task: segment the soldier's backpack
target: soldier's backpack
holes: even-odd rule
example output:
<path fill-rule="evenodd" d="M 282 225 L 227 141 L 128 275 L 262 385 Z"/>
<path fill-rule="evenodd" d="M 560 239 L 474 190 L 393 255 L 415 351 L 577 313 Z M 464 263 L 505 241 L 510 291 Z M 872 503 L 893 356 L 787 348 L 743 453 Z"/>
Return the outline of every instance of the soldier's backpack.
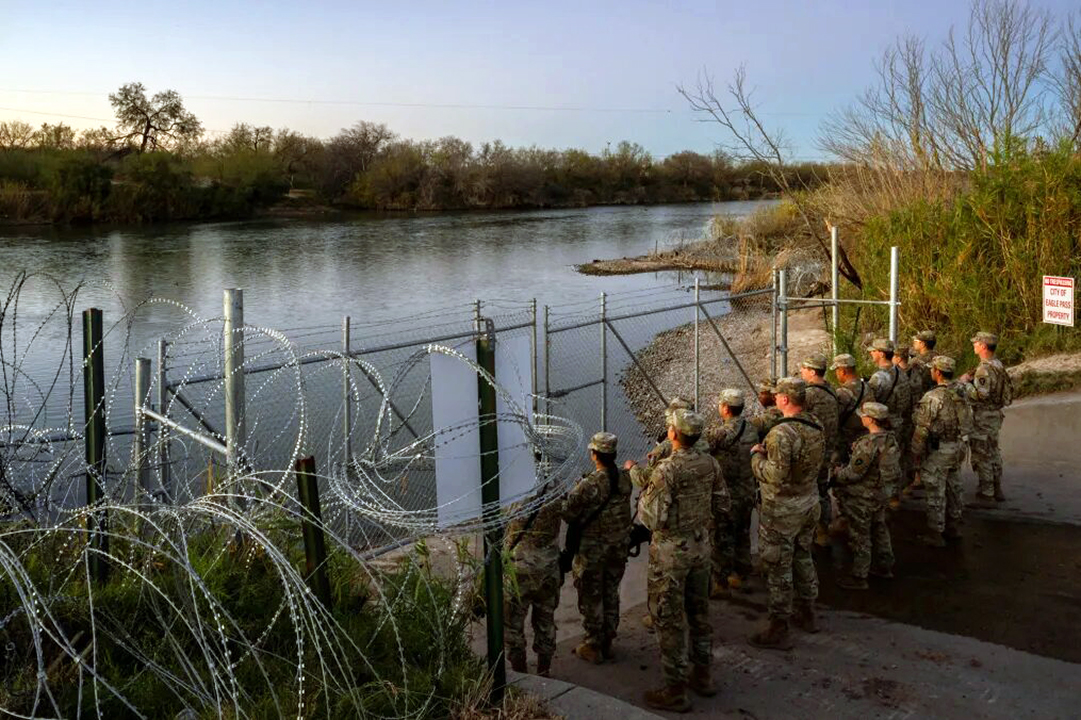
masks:
<path fill-rule="evenodd" d="M 561 573 L 565 574 L 571 571 L 574 558 L 580 550 L 581 541 L 584 530 L 592 524 L 608 506 L 613 497 L 617 494 L 620 480 L 620 473 L 617 467 L 607 468 L 607 473 L 609 477 L 609 493 L 603 502 L 583 520 L 568 523 L 564 549 L 560 551 L 559 562 Z"/>

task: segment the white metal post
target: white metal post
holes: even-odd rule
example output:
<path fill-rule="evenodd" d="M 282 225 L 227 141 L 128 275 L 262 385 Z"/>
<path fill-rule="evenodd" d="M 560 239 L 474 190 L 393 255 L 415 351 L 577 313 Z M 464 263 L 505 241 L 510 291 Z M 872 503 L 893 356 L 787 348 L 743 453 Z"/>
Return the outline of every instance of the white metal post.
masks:
<path fill-rule="evenodd" d="M 608 385 L 607 362 L 607 331 L 606 308 L 606 293 L 602 292 L 601 297 L 600 320 L 601 340 L 600 338 L 601 362 L 601 391 L 602 395 L 601 402 L 601 410 L 600 427 L 601 431 L 607 431 L 608 405 Z"/>
<path fill-rule="evenodd" d="M 537 300 L 534 298 L 531 302 L 530 308 L 531 322 L 531 376 L 532 410 L 535 417 L 538 410 L 538 402 L 537 398 L 538 390 L 538 377 L 537 373 L 538 355 L 538 323 Z"/>
<path fill-rule="evenodd" d="M 831 298 L 832 302 L 831 323 L 832 352 L 835 356 L 838 351 L 837 342 L 839 327 L 839 305 L 838 301 L 839 295 L 839 248 L 838 229 L 834 225 L 831 229 Z"/>
<path fill-rule="evenodd" d="M 344 316 L 342 323 L 343 384 L 343 400 L 344 406 L 342 415 L 343 421 L 342 427 L 344 444 L 344 455 L 343 462 L 348 470 L 352 459 L 351 442 L 352 417 L 351 365 L 350 349 L 351 345 L 350 330 L 350 316 Z"/>
<path fill-rule="evenodd" d="M 545 401 L 544 408 L 546 416 L 551 414 L 550 391 L 550 334 L 549 330 L 550 326 L 550 309 L 548 305 L 544 305 L 544 347 L 543 354 L 544 376 L 544 391 Z"/>
<path fill-rule="evenodd" d="M 700 280 L 696 276 L 694 288 L 694 299 L 695 303 L 694 312 L 694 406 L 697 411 L 700 407 L 700 337 L 699 333 L 700 303 Z"/>
<path fill-rule="evenodd" d="M 135 358 L 134 396 L 134 435 L 132 443 L 132 466 L 136 474 L 138 485 L 138 504 L 144 504 L 147 496 L 150 492 L 150 470 L 148 466 L 146 455 L 150 440 L 149 425 L 142 411 L 144 404 L 149 400 L 151 360 L 147 358 Z"/>
<path fill-rule="evenodd" d="M 772 269 L 772 278 L 771 313 L 772 322 L 771 329 L 770 374 L 770 382 L 776 381 L 778 375 L 777 369 L 778 365 L 778 359 L 777 355 L 778 347 L 778 325 L 779 319 L 778 314 L 778 298 L 779 292 L 778 269 Z"/>
<path fill-rule="evenodd" d="M 240 471 L 239 461 L 246 437 L 245 407 L 243 305 L 243 290 L 235 288 L 224 290 L 223 303 L 223 313 L 224 321 L 223 336 L 225 415 L 225 428 L 227 455 L 226 459 L 228 472 L 233 476 Z"/>
<path fill-rule="evenodd" d="M 778 300 L 780 321 L 778 356 L 778 371 L 780 376 L 788 377 L 788 304 L 787 269 L 781 269 L 778 274 L 779 280 L 779 296 Z"/>
<path fill-rule="evenodd" d="M 890 289 L 889 320 L 889 337 L 892 342 L 896 344 L 898 330 L 897 325 L 898 317 L 899 297 L 899 248 L 896 246 L 892 246 L 890 256 Z"/>
<path fill-rule="evenodd" d="M 158 456 L 160 491 L 164 501 L 171 502 L 173 498 L 171 479 L 171 474 L 168 429 L 165 425 L 158 423 Z M 167 416 L 168 397 L 167 386 L 167 343 L 165 339 L 159 339 L 157 353 L 157 409 L 160 414 Z"/>

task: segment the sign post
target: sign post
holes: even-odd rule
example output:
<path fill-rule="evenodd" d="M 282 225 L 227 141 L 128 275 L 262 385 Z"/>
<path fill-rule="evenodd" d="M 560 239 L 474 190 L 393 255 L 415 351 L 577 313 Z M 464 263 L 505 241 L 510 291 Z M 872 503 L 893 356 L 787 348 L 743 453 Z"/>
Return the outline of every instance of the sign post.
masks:
<path fill-rule="evenodd" d="M 1075 295 L 1075 282 L 1073 278 L 1067 277 L 1043 276 L 1043 322 L 1046 323 L 1073 327 L 1075 323 L 1074 305 Z"/>

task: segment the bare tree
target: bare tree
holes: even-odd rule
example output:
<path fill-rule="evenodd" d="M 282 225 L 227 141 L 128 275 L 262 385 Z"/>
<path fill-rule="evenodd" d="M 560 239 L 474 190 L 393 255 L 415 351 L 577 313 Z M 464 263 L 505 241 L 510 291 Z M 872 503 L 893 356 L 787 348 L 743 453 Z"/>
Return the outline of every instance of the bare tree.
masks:
<path fill-rule="evenodd" d="M 75 131 L 69 126 L 63 123 L 52 125 L 44 122 L 41 127 L 34 135 L 33 142 L 38 148 L 61 149 L 70 149 L 75 147 Z"/>
<path fill-rule="evenodd" d="M 0 122 L 0 149 L 15 149 L 28 147 L 32 143 L 34 136 L 34 128 L 28 123 L 18 120 Z"/>
<path fill-rule="evenodd" d="M 198 139 L 202 132 L 202 126 L 196 117 L 184 108 L 181 96 L 174 90 L 161 91 L 148 99 L 143 83 L 129 83 L 109 95 L 109 99 L 114 108 L 118 123 L 119 139 L 137 143 L 139 152 L 190 143 Z"/>
<path fill-rule="evenodd" d="M 1059 57 L 1059 67 L 1055 82 L 1060 101 L 1061 115 L 1059 136 L 1069 140 L 1075 148 L 1081 149 L 1081 15 L 1069 15 L 1060 36 Z"/>

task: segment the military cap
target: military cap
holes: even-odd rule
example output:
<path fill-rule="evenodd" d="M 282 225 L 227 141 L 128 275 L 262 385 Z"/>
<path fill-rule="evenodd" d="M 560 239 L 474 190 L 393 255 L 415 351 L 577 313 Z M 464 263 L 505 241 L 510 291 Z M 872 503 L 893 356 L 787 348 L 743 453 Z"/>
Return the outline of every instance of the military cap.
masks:
<path fill-rule="evenodd" d="M 824 355 L 820 353 L 813 353 L 805 358 L 801 363 L 801 367 L 808 368 L 808 369 L 825 371 L 829 363 Z"/>
<path fill-rule="evenodd" d="M 906 360 L 910 359 L 911 355 L 911 349 L 907 346 L 899 346 L 895 351 L 895 357 L 899 357 L 902 359 Z"/>
<path fill-rule="evenodd" d="M 913 340 L 917 340 L 926 343 L 936 343 L 936 333 L 932 330 L 922 330 L 912 337 Z"/>
<path fill-rule="evenodd" d="M 841 368 L 851 368 L 853 369 L 857 367 L 857 363 L 854 357 L 850 354 L 845 353 L 835 356 L 829 369 L 834 370 Z"/>
<path fill-rule="evenodd" d="M 679 396 L 675 396 L 670 401 L 665 410 L 665 415 L 666 423 L 671 424 L 672 420 L 672 414 L 678 410 L 685 410 L 693 408 L 693 403 L 687 399 Z"/>
<path fill-rule="evenodd" d="M 599 432 L 593 435 L 589 443 L 588 448 L 599 453 L 612 454 L 616 454 L 617 440 L 616 435 L 608 432 Z"/>
<path fill-rule="evenodd" d="M 895 347 L 893 342 L 887 338 L 876 338 L 869 348 L 869 351 L 894 351 Z"/>
<path fill-rule="evenodd" d="M 941 355 L 937 355 L 932 361 L 931 365 L 934 368 L 944 372 L 951 373 L 955 372 L 956 366 L 955 360 L 949 356 Z"/>
<path fill-rule="evenodd" d="M 756 383 L 756 391 L 759 393 L 768 393 L 773 394 L 775 391 L 774 383 L 770 380 L 763 380 Z"/>
<path fill-rule="evenodd" d="M 744 405 L 744 398 L 742 393 L 737 389 L 728 388 L 722 391 L 719 396 L 719 401 L 720 403 L 731 407 L 742 406 Z"/>
<path fill-rule="evenodd" d="M 998 336 L 993 333 L 984 331 L 976 332 L 976 335 L 971 338 L 970 342 L 974 343 L 978 342 L 990 345 L 997 345 L 998 341 Z"/>
<path fill-rule="evenodd" d="M 879 402 L 868 401 L 863 404 L 861 408 L 857 411 L 858 415 L 862 417 L 865 416 L 870 417 L 875 420 L 889 420 L 889 410 L 887 406 Z"/>
<path fill-rule="evenodd" d="M 692 410 L 686 409 L 681 409 L 673 412 L 673 416 L 671 424 L 680 433 L 687 436 L 700 436 L 705 427 L 705 421 L 703 417 Z"/>
<path fill-rule="evenodd" d="M 805 400 L 805 393 L 807 384 L 802 378 L 796 377 L 789 377 L 778 380 L 775 390 L 775 394 L 787 396 L 798 405 L 802 405 Z"/>

